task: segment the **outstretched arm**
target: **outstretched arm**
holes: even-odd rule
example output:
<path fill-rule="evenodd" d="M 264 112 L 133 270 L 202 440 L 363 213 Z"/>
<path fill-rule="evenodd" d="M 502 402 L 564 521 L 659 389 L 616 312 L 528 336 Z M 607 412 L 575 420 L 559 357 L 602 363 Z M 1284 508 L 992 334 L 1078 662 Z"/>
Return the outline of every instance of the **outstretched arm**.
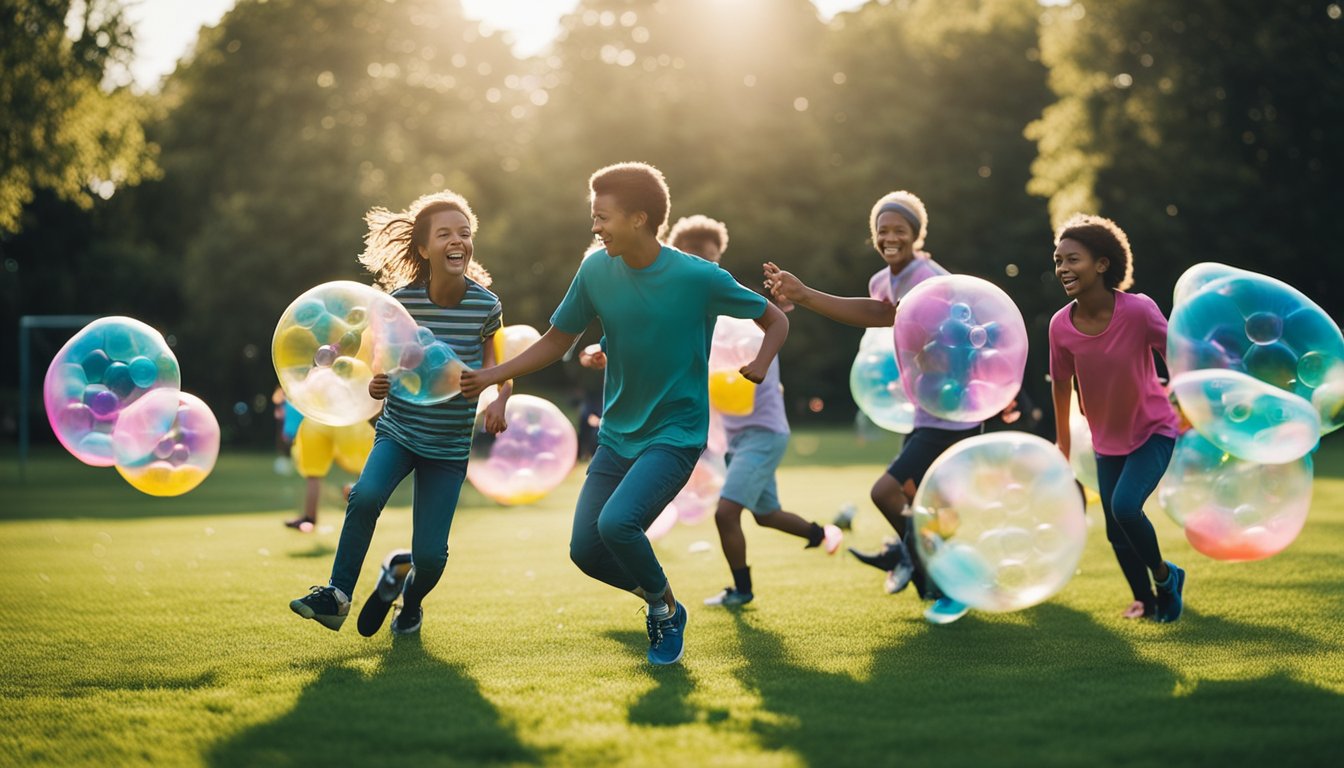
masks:
<path fill-rule="evenodd" d="M 569 334 L 552 327 L 539 340 L 513 358 L 502 364 L 489 368 L 465 371 L 462 376 L 461 385 L 463 396 L 474 399 L 488 386 L 510 380 L 544 368 L 560 360 L 577 339 L 578 334 Z"/>
<path fill-rule="evenodd" d="M 777 301 L 787 301 L 806 308 L 838 322 L 858 327 L 889 327 L 894 324 L 895 306 L 886 302 L 866 297 L 841 297 L 827 294 L 807 286 L 793 274 L 781 269 L 771 261 L 763 265 L 766 288 Z"/>

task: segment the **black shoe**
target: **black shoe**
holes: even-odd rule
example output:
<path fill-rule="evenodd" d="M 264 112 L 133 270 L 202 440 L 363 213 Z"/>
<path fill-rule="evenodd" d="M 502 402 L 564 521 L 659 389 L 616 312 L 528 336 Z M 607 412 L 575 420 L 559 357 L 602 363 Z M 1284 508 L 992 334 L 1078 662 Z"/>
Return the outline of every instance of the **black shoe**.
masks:
<path fill-rule="evenodd" d="M 305 619 L 312 619 L 334 631 L 338 631 L 349 613 L 350 601 L 333 586 L 313 586 L 309 594 L 290 603 L 291 610 Z"/>
<path fill-rule="evenodd" d="M 896 569 L 900 564 L 909 562 L 909 555 L 904 544 L 897 539 L 888 539 L 881 550 L 874 554 L 865 554 L 851 547 L 847 550 L 859 561 L 886 572 Z"/>
<path fill-rule="evenodd" d="M 301 516 L 290 520 L 285 521 L 284 526 L 303 532 L 311 532 L 315 527 L 316 519 Z"/>
<path fill-rule="evenodd" d="M 401 593 L 411 568 L 411 552 L 407 550 L 393 550 L 384 560 L 381 573 L 376 586 L 362 608 L 357 621 L 357 627 L 360 634 L 365 637 L 371 637 L 380 629 L 393 603 Z"/>
<path fill-rule="evenodd" d="M 391 630 L 394 635 L 405 635 L 420 632 L 423 616 L 423 608 L 418 606 L 412 610 L 400 609 L 391 624 Z"/>

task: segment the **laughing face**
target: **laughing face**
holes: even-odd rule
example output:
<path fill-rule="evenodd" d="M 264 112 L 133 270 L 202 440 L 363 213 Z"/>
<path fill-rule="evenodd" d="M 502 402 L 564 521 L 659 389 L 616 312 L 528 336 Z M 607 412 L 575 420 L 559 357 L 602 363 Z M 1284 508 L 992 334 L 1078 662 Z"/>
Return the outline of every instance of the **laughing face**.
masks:
<path fill-rule="evenodd" d="M 1091 252 L 1081 242 L 1066 237 L 1060 241 L 1053 256 L 1056 276 L 1060 281 L 1068 298 L 1075 298 L 1103 281 L 1102 275 L 1110 265 L 1107 258 L 1095 259 Z"/>
<path fill-rule="evenodd" d="M 876 219 L 876 237 L 873 244 L 893 273 L 898 272 L 914 259 L 914 243 L 917 238 L 917 234 L 908 220 L 895 211 L 884 211 Z"/>
<path fill-rule="evenodd" d="M 632 253 L 639 242 L 639 230 L 643 227 L 647 217 L 643 212 L 629 213 L 620 207 L 613 195 L 600 194 L 593 197 L 591 209 L 592 221 L 592 232 L 601 242 L 610 257 L 620 257 Z"/>
<path fill-rule="evenodd" d="M 427 235 L 427 242 L 418 248 L 421 258 L 427 261 L 431 270 L 431 278 L 461 278 L 464 274 L 473 254 L 472 233 L 470 223 L 466 216 L 458 210 L 446 209 L 434 212 L 431 217 Z"/>

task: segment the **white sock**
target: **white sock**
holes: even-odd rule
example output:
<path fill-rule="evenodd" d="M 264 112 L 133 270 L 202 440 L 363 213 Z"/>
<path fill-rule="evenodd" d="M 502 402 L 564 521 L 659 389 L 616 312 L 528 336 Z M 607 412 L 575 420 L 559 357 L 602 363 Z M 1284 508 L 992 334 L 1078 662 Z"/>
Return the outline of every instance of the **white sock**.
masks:
<path fill-rule="evenodd" d="M 660 619 L 668 618 L 671 614 L 671 610 L 665 601 L 660 598 L 655 602 L 648 603 L 648 614 L 651 618 Z"/>

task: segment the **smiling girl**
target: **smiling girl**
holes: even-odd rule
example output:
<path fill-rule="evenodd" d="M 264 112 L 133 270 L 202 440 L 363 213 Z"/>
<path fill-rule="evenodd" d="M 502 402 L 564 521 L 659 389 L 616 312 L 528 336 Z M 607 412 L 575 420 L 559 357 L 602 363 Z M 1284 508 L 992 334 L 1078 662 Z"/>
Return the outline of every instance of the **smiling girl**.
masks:
<path fill-rule="evenodd" d="M 391 395 L 388 376 L 379 373 L 368 386 L 371 397 L 386 400 L 369 458 L 351 492 L 329 583 L 290 603 L 292 611 L 337 631 L 348 615 L 352 593 L 380 515 L 394 489 L 414 471 L 412 568 L 401 590 L 402 607 L 391 626 L 397 635 L 418 632 L 422 622 L 422 600 L 438 582 L 446 567 L 448 537 L 466 470 L 476 412 L 475 397 L 457 396 L 436 405 L 419 405 Z M 416 322 L 450 345 L 469 369 L 494 364 L 492 337 L 501 325 L 502 308 L 499 299 L 487 289 L 491 276 L 473 260 L 473 241 L 477 220 L 464 197 L 447 190 L 417 199 L 406 211 L 396 213 L 377 207 L 367 214 L 366 248 L 359 260 L 408 311 Z M 381 625 L 399 590 L 381 582 L 393 578 L 388 568 L 359 618 L 359 633 L 371 636 Z M 505 381 L 498 398 L 485 412 L 485 426 L 493 434 L 505 429 L 504 408 L 512 387 Z"/>
<path fill-rule="evenodd" d="M 921 249 L 927 233 L 928 216 L 923 202 L 911 192 L 899 191 L 882 196 L 874 205 L 869 215 L 871 241 L 886 265 L 870 278 L 868 297 L 840 297 L 820 292 L 803 284 L 797 277 L 772 263 L 764 264 L 765 286 L 778 299 L 787 300 L 842 323 L 860 327 L 893 327 L 897 303 L 922 281 L 949 273 Z M 885 589 L 889 593 L 901 592 L 913 578 L 920 596 L 934 601 L 923 613 L 930 623 L 946 625 L 966 615 L 967 606 L 941 594 L 905 540 L 909 532 L 906 508 L 932 462 L 954 443 L 983 431 L 981 422 L 954 422 L 937 417 L 915 405 L 914 427 L 894 461 L 872 486 L 870 498 L 898 535 L 874 555 L 849 549 L 860 561 L 886 571 Z"/>
<path fill-rule="evenodd" d="M 1150 617 L 1160 622 L 1176 621 L 1182 613 L 1185 571 L 1163 559 L 1153 527 L 1142 509 L 1167 468 L 1178 432 L 1177 417 L 1156 374 L 1153 353 L 1165 354 L 1168 321 L 1150 297 L 1125 292 L 1132 284 L 1132 255 L 1126 234 L 1110 219 L 1077 214 L 1059 229 L 1053 257 L 1056 275 L 1071 301 L 1054 315 L 1049 326 L 1050 366 L 1058 445 L 1067 460 L 1071 448 L 1068 415 L 1076 377 L 1082 409 L 1091 430 L 1108 539 L 1133 594 L 1133 603 L 1121 614 L 1128 619 Z"/>

